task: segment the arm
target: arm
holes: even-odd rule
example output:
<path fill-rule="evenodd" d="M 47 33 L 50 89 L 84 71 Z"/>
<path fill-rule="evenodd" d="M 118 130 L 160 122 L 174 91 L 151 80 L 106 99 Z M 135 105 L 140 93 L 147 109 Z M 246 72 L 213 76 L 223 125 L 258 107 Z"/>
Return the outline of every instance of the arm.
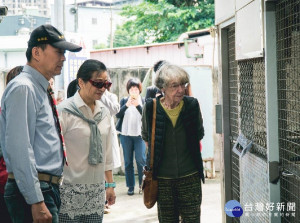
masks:
<path fill-rule="evenodd" d="M 149 146 L 147 146 L 148 144 L 148 130 L 147 115 L 146 106 L 144 106 L 142 113 L 142 128 L 141 132 L 142 138 L 145 142 L 147 147 Z"/>
<path fill-rule="evenodd" d="M 63 107 L 64 103 L 60 103 L 57 107 L 59 120 L 60 122 L 62 133 L 64 136 L 66 133 L 66 129 L 68 125 L 67 122 L 68 117 L 68 113 L 63 111 Z"/>
<path fill-rule="evenodd" d="M 150 156 L 149 145 L 149 141 L 150 139 L 148 137 L 148 125 L 151 123 L 148 123 L 147 112 L 147 102 L 143 108 L 142 115 L 142 125 L 141 136 L 145 143 L 146 147 L 146 152 L 145 150 L 146 156 L 146 165 L 150 166 L 149 165 Z"/>
<path fill-rule="evenodd" d="M 199 103 L 198 102 L 197 100 L 198 107 L 199 113 L 198 111 L 199 117 L 199 122 L 198 126 L 199 126 L 198 132 L 199 136 L 199 139 L 202 140 L 204 136 L 204 132 L 203 119 Z"/>
<path fill-rule="evenodd" d="M 126 104 L 127 100 L 128 99 L 125 98 L 121 99 L 120 104 L 120 110 L 116 115 L 117 118 L 121 118 L 124 117 L 125 112 L 127 109 L 128 108 Z"/>
<path fill-rule="evenodd" d="M 148 87 L 146 91 L 145 101 L 146 100 L 149 98 L 151 98 L 151 87 Z"/>
<path fill-rule="evenodd" d="M 31 204 L 31 209 L 34 222 L 52 222 L 52 217 L 43 200 L 44 200 L 41 190 L 35 167 L 35 161 L 33 143 L 35 132 L 36 116 L 37 110 L 36 112 L 35 98 L 30 90 L 28 86 L 19 86 L 12 90 L 4 100 L 6 118 L 5 129 L 5 144 L 6 152 L 7 158 L 9 162 L 9 165 L 13 173 L 20 191 L 28 204 Z"/>
<path fill-rule="evenodd" d="M 102 96 L 100 100 L 109 110 L 111 115 L 115 115 L 119 112 L 120 108 L 120 105 L 118 101 L 118 97 L 114 94 L 106 90 L 104 94 Z"/>
<path fill-rule="evenodd" d="M 112 174 L 113 164 L 112 139 L 112 128 L 110 127 L 106 140 L 106 151 L 105 175 L 105 179 L 107 183 L 112 183 L 113 181 L 113 172 Z M 115 202 L 116 197 L 115 194 L 114 188 L 110 187 L 109 186 L 106 190 L 106 200 L 107 200 L 109 205 L 113 205 Z M 109 115 L 109 122 L 111 126 L 111 121 L 110 122 L 111 117 Z"/>
<path fill-rule="evenodd" d="M 144 105 L 145 101 L 140 95 L 139 97 L 141 98 L 142 104 L 143 105 L 140 104 L 138 99 L 132 99 L 130 98 L 128 99 L 129 103 L 127 104 L 130 104 L 136 107 L 136 108 L 141 115 L 142 115 L 142 109 L 144 108 L 141 106 Z"/>
<path fill-rule="evenodd" d="M 33 217 L 33 222 L 47 222 L 51 223 L 52 221 L 52 216 L 47 207 L 45 203 L 43 202 L 38 202 L 40 203 L 32 204 L 31 209 Z"/>
<path fill-rule="evenodd" d="M 37 115 L 35 100 L 33 94 L 27 86 L 18 86 L 9 93 L 4 102 L 6 118 L 5 126 L 2 127 L 5 129 L 5 146 L 6 158 L 9 164 L 9 171 L 13 173 L 19 188 L 27 203 L 32 204 L 43 201 L 43 197 L 37 175 L 33 144 L 36 126 L 36 113 Z"/>
<path fill-rule="evenodd" d="M 141 105 L 139 104 L 140 105 L 136 106 L 136 108 L 139 112 L 142 116 L 142 111 L 143 109 Z"/>
<path fill-rule="evenodd" d="M 115 200 L 116 198 L 114 188 L 110 187 L 109 186 L 106 190 L 106 200 L 108 201 L 108 205 L 112 205 L 115 204 Z M 108 170 L 110 171 L 105 171 L 105 178 L 107 183 L 112 183 L 113 181 L 113 177 L 112 170 Z"/>

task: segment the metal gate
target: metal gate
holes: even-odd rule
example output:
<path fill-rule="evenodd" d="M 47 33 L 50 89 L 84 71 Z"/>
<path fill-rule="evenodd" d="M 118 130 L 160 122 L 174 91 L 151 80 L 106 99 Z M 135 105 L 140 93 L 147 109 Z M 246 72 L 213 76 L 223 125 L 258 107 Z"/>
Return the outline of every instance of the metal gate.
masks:
<path fill-rule="evenodd" d="M 252 177 L 262 179 L 264 174 L 259 172 L 266 167 L 267 159 L 266 121 L 265 75 L 265 63 L 264 58 L 259 58 L 237 61 L 235 58 L 235 25 L 228 26 L 227 36 L 228 40 L 228 67 L 229 113 L 230 139 L 231 179 L 231 199 L 241 202 L 241 198 L 246 199 L 248 195 L 246 191 L 241 191 L 241 176 L 244 182 L 251 182 Z M 232 150 L 241 132 L 245 137 L 253 142 L 251 150 L 252 156 L 248 155 L 241 164 L 241 158 L 236 154 Z M 268 188 L 263 184 L 256 183 L 256 186 L 259 186 L 251 199 L 246 201 L 254 204 L 258 201 L 268 203 Z M 251 219 L 257 222 L 268 222 L 268 213 L 265 211 L 258 216 L 251 216 Z M 246 173 L 242 171 L 243 166 L 247 165 L 247 162 L 254 167 Z M 240 222 L 240 218 L 231 218 L 231 222 Z M 246 188 L 242 189 L 247 191 L 247 185 L 242 185 Z M 248 192 L 253 191 L 253 188 L 249 188 Z"/>
<path fill-rule="evenodd" d="M 300 21 L 299 0 L 281 0 L 276 4 L 277 49 L 278 88 L 279 130 L 280 161 L 282 168 L 282 175 L 280 179 L 281 189 L 281 201 L 285 207 L 281 212 L 281 216 L 282 222 L 299 222 L 300 216 Z"/>
<path fill-rule="evenodd" d="M 229 93 L 230 110 L 229 114 L 230 120 L 229 119 L 230 125 L 230 148 L 234 148 L 233 147 L 239 135 L 239 81 L 237 67 L 237 62 L 235 58 L 235 27 L 236 26 L 232 25 L 228 27 L 228 62 L 229 60 L 228 69 Z M 239 160 L 239 156 L 231 151 L 231 159 L 232 163 L 231 170 L 232 176 L 231 174 L 232 179 L 231 184 L 232 182 L 232 199 L 235 200 L 240 201 L 240 177 L 239 175 L 240 171 Z M 233 218 L 233 222 L 240 222 L 239 218 Z"/>

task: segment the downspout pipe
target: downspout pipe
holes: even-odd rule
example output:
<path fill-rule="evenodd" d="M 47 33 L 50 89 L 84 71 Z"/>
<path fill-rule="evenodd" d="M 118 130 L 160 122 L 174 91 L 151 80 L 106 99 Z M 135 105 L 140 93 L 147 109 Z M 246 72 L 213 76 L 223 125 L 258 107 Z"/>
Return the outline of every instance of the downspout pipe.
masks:
<path fill-rule="evenodd" d="M 202 58 L 203 58 L 203 54 L 194 54 L 192 57 L 189 53 L 189 44 L 191 43 L 195 43 L 196 41 L 196 39 L 191 39 L 185 38 L 184 41 L 185 50 L 185 54 L 187 58 L 193 58 L 195 60 Z"/>

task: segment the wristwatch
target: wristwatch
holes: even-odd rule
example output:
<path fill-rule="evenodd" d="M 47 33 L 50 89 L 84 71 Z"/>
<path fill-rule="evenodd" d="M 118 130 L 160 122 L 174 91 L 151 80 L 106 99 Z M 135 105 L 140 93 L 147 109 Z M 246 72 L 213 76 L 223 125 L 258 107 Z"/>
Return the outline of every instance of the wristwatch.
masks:
<path fill-rule="evenodd" d="M 105 188 L 115 188 L 116 187 L 116 183 L 114 182 L 110 183 L 105 183 Z"/>

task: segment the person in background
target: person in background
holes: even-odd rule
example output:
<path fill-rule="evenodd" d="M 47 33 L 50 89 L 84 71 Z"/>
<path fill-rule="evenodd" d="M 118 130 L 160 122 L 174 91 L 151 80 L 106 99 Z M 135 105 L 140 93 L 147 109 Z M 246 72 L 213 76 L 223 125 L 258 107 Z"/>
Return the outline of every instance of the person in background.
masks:
<path fill-rule="evenodd" d="M 66 155 L 63 150 L 64 146 L 62 136 L 59 130 L 59 122 L 53 101 L 48 81 L 53 77 L 60 74 L 65 60 L 64 54 L 66 50 L 77 52 L 81 50 L 81 47 L 72 43 L 66 41 L 63 34 L 51 25 L 42 25 L 33 30 L 30 36 L 26 53 L 27 63 L 20 74 L 11 81 L 6 88 L 2 96 L 1 105 L 2 110 L 0 119 L 1 137 L 1 146 L 7 169 L 8 175 L 8 180 L 6 184 L 4 196 L 7 207 L 13 222 L 58 222 L 58 215 L 60 204 L 59 183 L 60 185 L 63 168 L 63 164 L 66 159 Z"/>
<path fill-rule="evenodd" d="M 56 100 L 58 105 L 59 104 L 64 100 L 64 91 L 62 90 L 58 90 Z"/>
<path fill-rule="evenodd" d="M 185 90 L 189 81 L 189 77 L 186 71 L 178 66 L 168 63 L 164 63 L 159 70 L 158 68 L 155 85 L 164 93 L 155 99 L 157 104 L 156 111 L 155 143 L 154 150 L 153 177 L 158 180 L 158 192 L 157 205 L 159 222 L 168 223 L 179 222 L 180 217 L 185 222 L 189 223 L 200 222 L 200 210 L 202 198 L 201 179 L 204 183 L 203 164 L 198 142 L 203 138 L 204 134 L 203 122 L 199 104 L 196 98 L 185 96 Z M 152 126 L 153 100 L 147 100 L 143 110 L 142 123 L 142 138 L 150 149 Z M 149 167 L 150 156 L 151 150 L 148 148 L 147 159 L 147 166 Z"/>
<path fill-rule="evenodd" d="M 145 99 L 145 101 L 149 98 L 154 98 L 160 95 L 161 95 L 161 91 L 154 85 L 147 87 Z M 153 70 L 155 74 L 156 74 L 158 70 L 162 65 L 163 64 L 168 62 L 164 60 L 160 60 L 156 62 L 153 66 Z"/>
<path fill-rule="evenodd" d="M 52 89 L 53 91 L 55 88 L 54 83 L 54 81 L 55 83 L 54 78 L 50 78 L 49 82 L 50 86 Z"/>
<path fill-rule="evenodd" d="M 129 96 L 121 99 L 120 104 L 120 111 L 115 115 L 119 119 L 117 123 L 116 128 L 120 133 L 120 140 L 123 150 L 125 165 L 126 186 L 128 187 L 127 195 L 133 195 L 134 193 L 135 181 L 133 159 L 133 154 L 135 154 L 135 158 L 137 166 L 138 171 L 139 187 L 139 193 L 141 193 L 141 186 L 143 174 L 143 168 L 145 164 L 145 145 L 141 137 L 141 126 L 142 124 L 141 119 L 142 111 L 144 100 L 140 95 L 142 88 L 140 80 L 136 78 L 132 78 L 128 80 L 126 88 Z"/>
<path fill-rule="evenodd" d="M 192 84 L 188 83 L 185 90 L 185 95 L 188 96 L 193 97 L 192 88 L 191 90 L 191 85 Z M 200 152 L 202 152 L 202 148 L 203 148 L 201 140 L 200 140 L 199 144 L 200 150 Z"/>
<path fill-rule="evenodd" d="M 22 72 L 22 71 L 24 67 L 25 66 L 17 66 L 13 68 L 8 72 L 8 73 L 6 77 L 6 86 L 7 86 L 9 82 Z"/>
<path fill-rule="evenodd" d="M 121 165 L 120 149 L 118 140 L 117 133 L 115 126 L 115 122 L 113 116 L 117 114 L 120 110 L 120 106 L 117 95 L 111 92 L 110 91 L 111 86 L 109 86 L 106 90 L 102 96 L 100 100 L 105 106 L 105 107 L 109 109 L 111 117 L 112 137 L 112 144 L 114 169 L 120 167 Z M 106 214 L 110 212 L 108 203 L 106 200 L 105 205 L 104 214 Z M 111 83 L 111 80 L 109 76 L 108 79 Z"/>
<path fill-rule="evenodd" d="M 12 222 L 9 215 L 4 199 L 4 188 L 7 181 L 8 174 L 6 170 L 6 165 L 3 156 L 1 146 L 0 149 L 0 210 L 1 222 L 4 223 L 10 223 Z M 23 69 L 23 66 L 16 66 L 9 71 L 6 77 L 6 87 L 10 81 L 18 75 L 20 74 Z M 1 109 L 0 111 L 1 113 Z"/>
<path fill-rule="evenodd" d="M 88 59 L 80 67 L 77 74 L 77 79 L 80 89 L 71 97 L 59 104 L 58 108 L 60 116 L 62 130 L 64 135 L 68 156 L 68 166 L 64 166 L 64 181 L 61 187 L 61 199 L 62 203 L 59 218 L 59 222 L 75 222 L 79 223 L 92 222 L 102 222 L 105 202 L 105 194 L 109 205 L 114 205 L 116 197 L 114 191 L 113 172 L 112 131 L 111 116 L 109 110 L 99 101 L 106 90 L 112 83 L 108 81 L 107 69 L 103 63 L 97 60 Z"/>
<path fill-rule="evenodd" d="M 62 90 L 58 90 L 55 99 L 56 97 L 56 103 L 57 105 L 63 101 L 64 99 L 64 91 Z M 55 86 L 55 82 L 54 78 L 52 78 L 49 80 L 50 86 L 54 92 Z"/>
<path fill-rule="evenodd" d="M 191 96 L 192 98 L 193 95 L 191 87 L 191 85 L 189 82 L 185 90 L 185 95 L 187 96 Z"/>
<path fill-rule="evenodd" d="M 102 96 L 100 100 L 106 108 L 110 111 L 110 115 L 112 116 L 111 120 L 112 130 L 112 135 L 113 133 L 112 140 L 113 156 L 114 168 L 117 168 L 121 166 L 120 149 L 114 120 L 113 116 L 117 114 L 120 110 L 120 106 L 117 95 L 111 92 L 110 91 L 111 86 L 109 86 L 106 90 Z M 110 78 L 108 77 L 109 82 L 111 82 Z"/>

